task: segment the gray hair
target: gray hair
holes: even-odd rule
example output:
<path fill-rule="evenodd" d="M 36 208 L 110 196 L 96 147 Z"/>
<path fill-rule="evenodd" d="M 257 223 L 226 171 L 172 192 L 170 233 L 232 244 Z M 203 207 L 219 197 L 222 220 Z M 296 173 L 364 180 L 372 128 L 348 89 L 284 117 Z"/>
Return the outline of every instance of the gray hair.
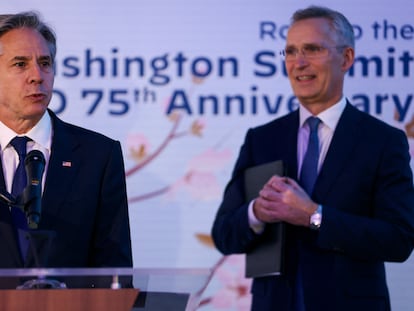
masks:
<path fill-rule="evenodd" d="M 8 14 L 0 15 L 0 37 L 12 30 L 22 28 L 30 28 L 38 31 L 44 38 L 47 41 L 52 60 L 54 62 L 57 50 L 56 43 L 56 36 L 53 30 L 46 23 L 42 21 L 38 13 L 31 11 L 14 14 Z"/>
<path fill-rule="evenodd" d="M 355 40 L 353 28 L 351 24 L 345 16 L 339 12 L 330 9 L 325 7 L 315 6 L 311 6 L 304 9 L 298 10 L 294 13 L 291 20 L 291 24 L 303 20 L 311 18 L 324 18 L 330 21 L 333 28 L 339 37 L 345 45 L 355 48 Z"/>

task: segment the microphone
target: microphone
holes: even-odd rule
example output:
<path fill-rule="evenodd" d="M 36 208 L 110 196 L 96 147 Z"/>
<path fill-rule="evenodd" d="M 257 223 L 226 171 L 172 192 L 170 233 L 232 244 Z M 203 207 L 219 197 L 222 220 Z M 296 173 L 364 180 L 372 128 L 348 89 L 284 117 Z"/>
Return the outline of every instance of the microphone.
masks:
<path fill-rule="evenodd" d="M 27 185 L 23 192 L 23 202 L 24 208 L 28 222 L 29 229 L 37 229 L 38 225 L 40 221 L 41 211 L 42 185 L 42 180 L 43 174 L 45 167 L 45 160 L 44 156 L 42 152 L 38 150 L 31 150 L 27 155 L 24 162 L 27 176 Z"/>

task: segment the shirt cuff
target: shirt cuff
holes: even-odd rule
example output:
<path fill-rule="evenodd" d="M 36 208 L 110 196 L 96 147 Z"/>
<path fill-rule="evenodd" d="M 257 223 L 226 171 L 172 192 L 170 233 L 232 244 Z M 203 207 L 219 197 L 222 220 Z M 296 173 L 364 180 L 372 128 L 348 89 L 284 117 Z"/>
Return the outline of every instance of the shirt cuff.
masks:
<path fill-rule="evenodd" d="M 253 200 L 249 203 L 248 210 L 248 219 L 250 228 L 257 234 L 261 234 L 264 230 L 265 226 L 265 223 L 256 218 L 256 217 L 254 214 L 253 207 L 255 200 Z"/>

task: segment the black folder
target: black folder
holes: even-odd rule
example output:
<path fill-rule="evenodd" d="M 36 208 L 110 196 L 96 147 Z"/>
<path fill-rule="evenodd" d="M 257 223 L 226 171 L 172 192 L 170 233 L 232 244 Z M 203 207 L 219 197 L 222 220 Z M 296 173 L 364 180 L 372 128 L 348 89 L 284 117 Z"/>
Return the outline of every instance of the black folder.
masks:
<path fill-rule="evenodd" d="M 281 222 L 278 223 L 266 224 L 264 232 L 261 235 L 257 244 L 250 250 L 246 254 L 245 276 L 249 278 L 253 278 L 274 275 L 279 275 L 283 274 L 283 259 L 285 232 L 285 224 Z M 257 197 L 259 192 L 265 183 L 274 175 L 284 176 L 283 162 L 279 160 L 248 168 L 245 172 L 245 185 L 246 201 L 249 202 Z"/>

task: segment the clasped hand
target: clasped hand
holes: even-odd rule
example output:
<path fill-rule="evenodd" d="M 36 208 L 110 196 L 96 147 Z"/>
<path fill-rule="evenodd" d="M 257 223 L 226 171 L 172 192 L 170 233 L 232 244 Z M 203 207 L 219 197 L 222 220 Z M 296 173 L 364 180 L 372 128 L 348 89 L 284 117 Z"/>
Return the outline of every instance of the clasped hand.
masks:
<path fill-rule="evenodd" d="M 286 177 L 273 176 L 263 187 L 259 193 L 259 196 L 255 200 L 253 207 L 254 215 L 260 220 L 266 223 L 270 223 L 282 221 L 295 225 L 309 226 L 309 220 L 311 215 L 317 208 L 317 204 L 311 200 L 307 193 L 301 188 L 297 182 L 290 178 Z"/>

